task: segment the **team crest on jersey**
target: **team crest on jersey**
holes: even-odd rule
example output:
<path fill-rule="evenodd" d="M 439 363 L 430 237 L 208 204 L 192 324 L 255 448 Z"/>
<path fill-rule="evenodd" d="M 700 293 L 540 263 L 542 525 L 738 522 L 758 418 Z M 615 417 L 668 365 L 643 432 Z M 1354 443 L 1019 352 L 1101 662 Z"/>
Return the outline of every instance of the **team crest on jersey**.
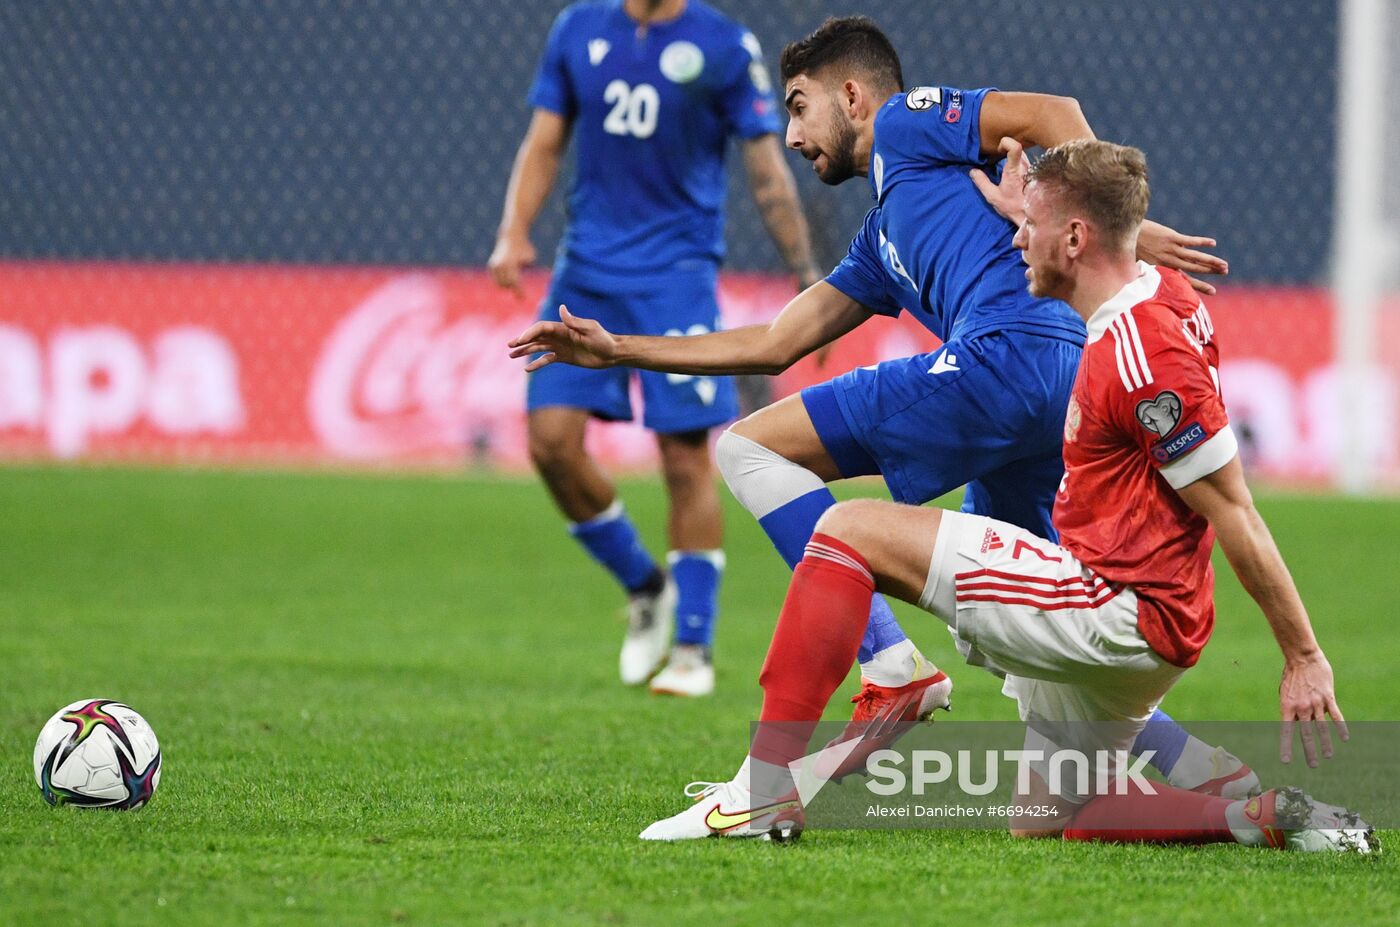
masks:
<path fill-rule="evenodd" d="M 661 54 L 659 66 L 663 75 L 674 83 L 688 83 L 700 76 L 704 66 L 704 54 L 694 43 L 687 41 L 675 41 L 668 45 Z"/>
<path fill-rule="evenodd" d="M 935 106 L 941 106 L 941 90 L 937 87 L 922 86 L 913 88 L 905 96 L 905 104 L 908 109 L 915 112 L 927 110 Z"/>
<path fill-rule="evenodd" d="M 1181 418 L 1183 406 L 1180 397 L 1174 392 L 1169 390 L 1159 393 L 1154 399 L 1140 401 L 1135 409 L 1136 417 L 1145 429 L 1164 438 L 1170 435 L 1176 430 Z"/>
<path fill-rule="evenodd" d="M 1082 416 L 1081 409 L 1076 397 L 1071 396 L 1067 410 L 1064 432 L 1064 439 L 1067 444 L 1075 441 L 1081 424 Z"/>
<path fill-rule="evenodd" d="M 596 66 L 600 64 L 606 56 L 610 50 L 610 44 L 606 39 L 598 38 L 588 41 L 587 48 L 590 64 Z"/>

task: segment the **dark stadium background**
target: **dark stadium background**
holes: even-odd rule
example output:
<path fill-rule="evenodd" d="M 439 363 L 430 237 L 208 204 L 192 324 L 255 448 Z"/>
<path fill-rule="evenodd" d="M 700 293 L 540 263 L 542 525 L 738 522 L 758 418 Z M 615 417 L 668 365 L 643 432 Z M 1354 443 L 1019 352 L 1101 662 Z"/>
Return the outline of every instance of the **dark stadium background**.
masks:
<path fill-rule="evenodd" d="M 526 88 L 559 0 L 448 2 L 440 0 L 317 0 L 181 2 L 48 0 L 0 4 L 0 257 L 483 266 L 491 246 L 509 164 L 527 121 Z M 1038 0 L 990 0 L 976 4 L 895 0 L 870 9 L 901 50 L 908 82 L 1039 90 L 1077 96 L 1100 136 L 1142 147 L 1152 155 L 1155 216 L 1184 230 L 1217 236 L 1238 282 L 1319 283 L 1330 256 L 1336 104 L 1337 7 L 1312 0 L 1045 3 Z M 831 2 L 715 0 L 713 5 L 742 19 L 759 37 L 772 68 L 785 41 L 859 5 Z M 832 196 L 795 162 L 822 259 L 837 260 L 869 201 L 864 184 L 852 182 Z M 729 267 L 773 271 L 781 267 L 735 171 L 730 196 Z M 563 211 L 551 207 L 538 225 L 536 242 L 547 255 L 559 235 Z"/>

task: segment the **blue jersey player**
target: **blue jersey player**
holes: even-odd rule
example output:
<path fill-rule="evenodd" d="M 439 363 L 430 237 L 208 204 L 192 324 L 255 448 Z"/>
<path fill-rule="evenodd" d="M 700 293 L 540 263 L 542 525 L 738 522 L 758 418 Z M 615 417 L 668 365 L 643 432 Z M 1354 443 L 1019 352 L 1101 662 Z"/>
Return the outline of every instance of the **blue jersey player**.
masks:
<path fill-rule="evenodd" d="M 569 220 L 541 317 L 555 320 L 560 303 L 585 311 L 615 331 L 661 336 L 717 331 L 716 273 L 723 254 L 724 155 L 729 138 L 739 138 L 757 206 L 783 257 L 804 286 L 818 279 L 794 183 L 778 138 L 777 106 L 756 39 L 746 29 L 697 0 L 594 0 L 569 6 L 556 19 L 529 96 L 534 115 L 516 159 L 490 267 L 497 283 L 519 291 L 520 270 L 536 258 L 528 232 L 547 196 L 572 133 L 578 168 L 568 202 Z M 720 507 L 709 451 L 708 430 L 733 419 L 737 410 L 733 383 L 728 378 L 643 372 L 640 377 L 644 425 L 656 433 L 671 505 L 669 570 L 662 570 L 645 549 L 606 476 L 584 447 L 588 419 L 631 420 L 629 370 L 588 370 L 558 364 L 530 376 L 527 401 L 531 458 L 580 543 L 612 573 L 629 594 L 631 618 L 619 663 L 623 683 L 639 685 L 651 678 L 653 691 L 702 696 L 714 688 L 710 650 L 723 557 Z M 676 645 L 667 662 L 674 614 Z"/>
<path fill-rule="evenodd" d="M 821 515 L 835 502 L 825 482 L 879 472 L 896 501 L 920 504 L 966 485 L 963 510 L 1007 521 L 1052 539 L 1051 507 L 1063 471 L 1061 443 L 1067 405 L 1085 336 L 1084 324 L 1067 304 L 1028 295 L 1023 261 L 1012 245 L 1014 228 L 987 205 L 974 178 L 995 164 L 1004 138 L 1047 147 L 1092 134 L 1076 101 L 1063 97 L 922 85 L 906 92 L 894 47 L 867 17 L 834 19 L 784 50 L 781 68 L 788 114 L 787 144 L 809 159 L 821 180 L 834 186 L 856 175 L 867 176 L 874 204 L 840 265 L 796 299 L 770 324 L 682 339 L 615 337 L 594 322 L 565 314 L 563 323 L 537 325 L 516 340 L 515 356 L 544 351 L 531 368 L 559 359 L 582 365 L 620 364 L 699 375 L 756 370 L 776 372 L 877 314 L 909 313 L 944 342 L 938 351 L 855 370 L 760 411 L 730 428 L 717 445 L 720 468 L 737 499 L 754 514 L 790 567 L 799 561 Z M 947 705 L 952 683 L 914 647 L 877 595 L 860 655 L 863 682 L 852 724 L 863 726 L 877 719 L 894 736 L 907 724 Z M 1248 790 L 1258 779 L 1235 758 L 1200 743 L 1159 712 L 1143 734 L 1157 765 L 1177 787 Z M 1143 260 L 1198 272 L 1223 272 L 1225 262 L 1189 248 L 1211 244 L 1147 222 L 1138 239 Z M 848 763 L 857 764 L 889 738 L 869 737 Z"/>

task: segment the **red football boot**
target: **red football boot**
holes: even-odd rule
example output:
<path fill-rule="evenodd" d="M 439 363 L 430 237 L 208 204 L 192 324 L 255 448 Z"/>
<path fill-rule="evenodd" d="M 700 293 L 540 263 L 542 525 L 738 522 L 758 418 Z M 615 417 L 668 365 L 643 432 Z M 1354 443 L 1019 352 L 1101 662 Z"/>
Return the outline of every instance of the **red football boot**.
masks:
<path fill-rule="evenodd" d="M 889 747 L 916 724 L 931 721 L 934 710 L 950 710 L 951 679 L 942 671 L 900 687 L 883 687 L 862 679 L 861 691 L 850 700 L 855 704 L 852 717 L 840 736 L 829 742 L 828 747 L 854 739 L 861 740 L 829 778 L 837 782 L 849 774 L 865 772 L 867 760 L 873 753 Z"/>

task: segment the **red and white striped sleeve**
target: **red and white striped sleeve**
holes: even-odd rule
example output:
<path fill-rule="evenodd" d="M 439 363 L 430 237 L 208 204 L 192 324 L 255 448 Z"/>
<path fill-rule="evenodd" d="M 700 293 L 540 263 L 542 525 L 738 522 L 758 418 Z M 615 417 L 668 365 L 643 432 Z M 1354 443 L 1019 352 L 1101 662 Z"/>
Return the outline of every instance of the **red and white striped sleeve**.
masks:
<path fill-rule="evenodd" d="M 1179 489 L 1220 469 L 1236 456 L 1238 448 L 1210 361 L 1215 356 L 1190 341 L 1188 330 L 1170 313 L 1145 311 L 1141 306 L 1118 315 L 1109 323 L 1104 336 L 1110 343 L 1118 380 L 1107 388 L 1108 402 L 1114 420 L 1123 433 L 1139 446 L 1172 487 Z"/>

